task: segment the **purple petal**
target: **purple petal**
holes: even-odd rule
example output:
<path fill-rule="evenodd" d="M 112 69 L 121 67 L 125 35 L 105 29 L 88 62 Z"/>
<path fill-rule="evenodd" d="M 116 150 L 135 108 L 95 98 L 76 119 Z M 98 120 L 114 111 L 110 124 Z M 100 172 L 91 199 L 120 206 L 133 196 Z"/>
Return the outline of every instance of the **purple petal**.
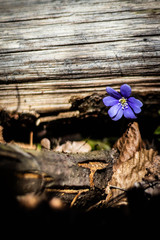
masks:
<path fill-rule="evenodd" d="M 111 118 L 115 117 L 121 107 L 121 105 L 117 104 L 113 106 L 108 110 L 108 113 Z"/>
<path fill-rule="evenodd" d="M 125 108 L 124 111 L 124 117 L 132 119 L 136 119 L 137 118 L 131 108 L 128 106 L 128 108 Z"/>
<path fill-rule="evenodd" d="M 121 94 L 116 91 L 112 88 L 111 87 L 107 87 L 106 90 L 109 95 L 117 99 L 120 99 L 121 98 Z"/>
<path fill-rule="evenodd" d="M 143 105 L 143 103 L 139 100 L 133 97 L 129 97 L 131 98 L 128 98 L 128 102 L 129 104 L 133 104 L 139 107 L 142 107 Z"/>
<path fill-rule="evenodd" d="M 141 108 L 138 106 L 132 103 L 128 103 L 129 105 L 137 115 L 139 113 L 141 112 Z"/>
<path fill-rule="evenodd" d="M 122 108 L 120 108 L 117 114 L 114 118 L 111 119 L 115 121 L 116 121 L 120 119 L 123 115 L 123 111 Z"/>
<path fill-rule="evenodd" d="M 124 84 L 120 87 L 120 91 L 122 95 L 126 98 L 128 98 L 131 94 L 131 88 L 128 84 Z"/>
<path fill-rule="evenodd" d="M 103 99 L 103 103 L 107 106 L 112 106 L 118 103 L 119 101 L 116 99 L 110 96 L 105 97 Z"/>

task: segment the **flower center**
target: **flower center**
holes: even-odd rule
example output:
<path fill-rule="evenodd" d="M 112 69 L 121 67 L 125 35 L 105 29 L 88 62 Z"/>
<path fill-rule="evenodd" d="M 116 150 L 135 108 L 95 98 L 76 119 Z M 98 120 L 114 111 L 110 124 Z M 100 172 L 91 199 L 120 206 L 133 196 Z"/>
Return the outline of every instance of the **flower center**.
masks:
<path fill-rule="evenodd" d="M 119 99 L 119 103 L 120 105 L 121 103 L 122 109 L 127 108 L 128 108 L 127 104 L 128 106 L 127 99 L 123 97 L 122 97 L 123 98 Z"/>

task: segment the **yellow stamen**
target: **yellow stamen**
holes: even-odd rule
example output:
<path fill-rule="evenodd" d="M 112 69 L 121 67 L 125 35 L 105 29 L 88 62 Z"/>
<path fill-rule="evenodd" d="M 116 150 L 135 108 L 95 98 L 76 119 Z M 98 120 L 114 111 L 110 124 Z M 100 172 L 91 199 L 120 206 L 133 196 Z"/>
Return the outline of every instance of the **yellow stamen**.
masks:
<path fill-rule="evenodd" d="M 127 108 L 128 102 L 127 104 L 127 99 L 123 97 L 120 99 L 119 100 L 119 104 L 121 104 L 122 108 L 122 109 Z"/>

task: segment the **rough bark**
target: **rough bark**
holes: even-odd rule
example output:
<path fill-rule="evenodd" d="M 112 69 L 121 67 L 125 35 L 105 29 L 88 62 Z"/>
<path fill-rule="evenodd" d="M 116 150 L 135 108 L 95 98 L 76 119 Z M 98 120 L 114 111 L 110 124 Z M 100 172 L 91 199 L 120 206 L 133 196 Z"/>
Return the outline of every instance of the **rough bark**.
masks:
<path fill-rule="evenodd" d="M 79 192 L 87 195 L 87 201 L 96 194 L 102 197 L 102 193 L 107 185 L 107 182 L 111 179 L 112 173 L 112 167 L 117 155 L 115 151 L 100 151 L 83 154 L 70 154 L 58 153 L 50 151 L 43 151 L 39 152 L 35 151 L 28 153 L 15 145 L 0 144 L 0 155 L 1 159 L 0 164 L 0 173 L 2 188 L 6 191 L 13 192 L 14 195 L 23 195 L 29 193 L 40 193 L 44 191 L 49 193 L 56 194 L 56 196 L 61 195 L 64 201 L 71 203 L 74 198 Z"/>

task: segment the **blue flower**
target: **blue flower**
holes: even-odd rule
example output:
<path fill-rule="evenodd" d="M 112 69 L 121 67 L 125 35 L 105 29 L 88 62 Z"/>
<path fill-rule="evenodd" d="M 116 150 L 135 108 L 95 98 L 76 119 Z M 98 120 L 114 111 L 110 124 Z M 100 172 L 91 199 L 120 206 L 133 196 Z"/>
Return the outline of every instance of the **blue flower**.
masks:
<path fill-rule="evenodd" d="M 141 112 L 141 108 L 143 105 L 141 101 L 133 97 L 130 97 L 131 93 L 131 87 L 127 84 L 123 84 L 120 88 L 120 93 L 116 91 L 112 88 L 111 87 L 107 87 L 106 89 L 107 93 L 111 96 L 108 96 L 103 98 L 103 102 L 107 107 L 111 107 L 108 111 L 109 116 L 113 119 L 112 120 L 116 121 L 118 120 L 124 115 L 125 118 L 133 119 L 137 118 L 135 114 L 137 114 Z"/>

